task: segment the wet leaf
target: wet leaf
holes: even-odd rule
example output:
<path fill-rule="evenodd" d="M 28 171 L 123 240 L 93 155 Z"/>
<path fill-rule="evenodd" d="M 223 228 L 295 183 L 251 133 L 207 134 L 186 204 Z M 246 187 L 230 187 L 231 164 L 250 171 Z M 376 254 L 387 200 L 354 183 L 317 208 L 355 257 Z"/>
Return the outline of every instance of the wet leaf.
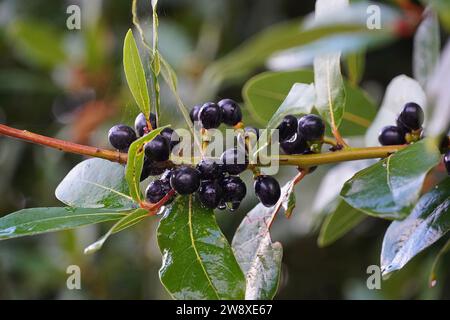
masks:
<path fill-rule="evenodd" d="M 162 266 L 160 270 L 160 280 L 172 296 L 177 299 L 243 299 L 245 292 L 245 278 L 234 256 L 232 249 L 217 224 L 212 210 L 203 208 L 192 196 L 179 196 L 170 208 L 168 208 L 158 227 L 158 243 L 163 256 Z"/>

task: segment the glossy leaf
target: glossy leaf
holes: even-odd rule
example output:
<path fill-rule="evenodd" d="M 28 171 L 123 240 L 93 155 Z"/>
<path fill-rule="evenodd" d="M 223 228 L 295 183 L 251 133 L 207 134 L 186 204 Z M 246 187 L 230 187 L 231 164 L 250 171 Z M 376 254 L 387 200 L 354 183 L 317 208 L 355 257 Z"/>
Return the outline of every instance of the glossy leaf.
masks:
<path fill-rule="evenodd" d="M 396 124 L 396 119 L 406 103 L 410 102 L 414 102 L 420 105 L 424 110 L 426 116 L 427 114 L 427 98 L 424 91 L 416 80 L 413 79 L 404 75 L 400 75 L 393 79 L 388 86 L 381 106 L 376 117 L 372 123 L 365 136 L 365 141 L 367 146 L 374 146 L 379 145 L 378 138 L 379 133 L 384 126 Z"/>
<path fill-rule="evenodd" d="M 147 217 L 148 217 L 148 211 L 143 209 L 137 209 L 132 212 L 127 214 L 123 217 L 109 229 L 107 233 L 98 240 L 85 248 L 84 253 L 87 254 L 91 254 L 96 252 L 101 249 L 104 244 L 109 237 L 113 234 L 119 232 L 135 225 Z"/>
<path fill-rule="evenodd" d="M 450 179 L 448 178 L 422 197 L 414 208 L 409 216 L 403 221 L 396 221 L 391 224 L 386 232 L 383 242 L 381 257 L 381 267 L 383 276 L 400 269 L 410 261 L 415 256 L 438 240 L 450 230 Z"/>
<path fill-rule="evenodd" d="M 92 158 L 84 161 L 78 164 L 72 169 L 58 186 L 55 192 L 56 197 L 62 202 L 69 206 L 87 208 L 111 208 L 132 209 L 137 206 L 130 195 L 129 189 L 125 179 L 125 168 L 120 164 L 97 158 Z"/>
<path fill-rule="evenodd" d="M 102 222 L 118 220 L 128 214 L 119 209 L 93 208 L 52 207 L 48 208 L 33 208 L 21 210 L 0 218 L 0 239 L 7 239 L 16 237 L 33 235 L 75 228 Z"/>
<path fill-rule="evenodd" d="M 127 33 L 124 41 L 123 56 L 123 62 L 126 79 L 131 92 L 140 110 L 148 117 L 150 113 L 150 101 L 145 73 L 141 58 L 136 43 L 132 30 L 130 29 Z"/>
<path fill-rule="evenodd" d="M 354 175 L 350 180 L 346 182 L 340 194 L 348 204 L 355 208 L 377 217 L 393 219 L 404 219 L 409 213 L 411 208 L 418 198 L 426 175 L 428 171 L 439 163 L 441 157 L 439 151 L 434 145 L 430 145 L 427 140 L 422 140 L 363 170 Z"/>
<path fill-rule="evenodd" d="M 64 49 L 62 34 L 47 24 L 41 21 L 24 21 L 16 21 L 10 25 L 8 30 L 11 37 L 12 45 L 14 45 L 19 56 L 23 57 L 28 62 L 30 62 L 42 67 L 51 68 L 63 63 L 67 60 L 67 55 Z"/>
<path fill-rule="evenodd" d="M 448 83 L 450 83 L 450 73 L 447 71 L 450 70 L 450 41 L 448 41 L 443 51 L 440 59 L 434 72 L 430 78 L 427 88 L 427 94 L 430 100 L 430 103 L 433 107 L 433 113 L 426 122 L 427 134 L 433 137 L 436 137 L 441 135 L 447 133 L 450 127 L 450 92 L 448 89 Z"/>
<path fill-rule="evenodd" d="M 136 201 L 139 202 L 142 198 L 140 187 L 140 179 L 142 172 L 144 161 L 145 154 L 144 151 L 144 145 L 155 138 L 162 130 L 169 126 L 164 126 L 153 130 L 149 133 L 140 138 L 132 143 L 128 151 L 128 158 L 125 175 L 125 178 L 129 188 L 131 197 Z"/>
<path fill-rule="evenodd" d="M 234 256 L 231 248 L 216 222 L 213 210 L 203 208 L 192 196 L 179 196 L 170 208 L 168 208 L 158 227 L 158 243 L 163 256 L 162 266 L 160 270 L 160 280 L 172 296 L 177 299 L 243 299 L 245 291 L 245 278 Z"/>
<path fill-rule="evenodd" d="M 280 279 L 283 250 L 280 242 L 272 242 L 269 228 L 271 221 L 283 206 L 286 215 L 290 216 L 295 206 L 294 181 L 292 180 L 282 187 L 281 197 L 277 204 L 273 207 L 268 208 L 260 204 L 254 207 L 246 216 L 242 221 L 233 238 L 232 246 L 238 261 L 246 277 L 246 299 L 250 300 L 271 299 L 275 296 Z"/>
<path fill-rule="evenodd" d="M 312 71 L 308 70 L 299 70 L 297 71 L 275 72 L 265 72 L 250 79 L 245 85 L 243 89 L 243 95 L 246 106 L 252 117 L 259 122 L 262 126 L 266 126 L 269 122 L 274 121 L 272 117 L 285 100 L 290 102 L 291 98 L 286 98 L 292 87 L 292 101 L 299 102 L 294 99 L 299 91 L 293 87 L 298 83 L 307 84 L 314 82 L 314 76 Z M 366 131 L 375 115 L 376 111 L 374 104 L 364 91 L 345 83 L 347 95 L 344 117 L 342 123 L 341 134 L 345 136 L 352 136 L 363 135 Z M 297 103 L 294 103 L 291 109 L 286 102 L 287 109 L 293 114 L 299 115 L 309 109 L 304 102 L 309 101 L 304 97 L 299 95 L 299 99 L 303 106 L 299 109 Z M 304 88 L 302 85 L 298 88 Z"/>
<path fill-rule="evenodd" d="M 318 244 L 321 248 L 329 245 L 333 243 L 339 239 L 363 221 L 367 217 L 364 213 L 354 208 L 349 205 L 344 201 L 340 200 L 334 212 L 328 215 L 322 225 L 319 236 L 318 240 Z"/>
<path fill-rule="evenodd" d="M 440 49 L 440 32 L 437 14 L 430 10 L 426 10 L 424 14 L 425 16 L 418 28 L 415 35 L 414 39 L 413 62 L 413 70 L 414 78 L 425 88 L 429 79 L 433 72 L 439 59 Z"/>

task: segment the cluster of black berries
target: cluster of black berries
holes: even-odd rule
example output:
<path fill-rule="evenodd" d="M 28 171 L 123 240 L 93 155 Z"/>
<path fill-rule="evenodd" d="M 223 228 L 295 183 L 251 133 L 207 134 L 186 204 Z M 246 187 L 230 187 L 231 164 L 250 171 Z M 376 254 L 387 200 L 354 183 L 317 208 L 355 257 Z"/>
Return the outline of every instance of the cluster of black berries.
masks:
<path fill-rule="evenodd" d="M 141 177 L 141 181 L 146 179 L 149 175 L 159 175 L 164 172 L 164 168 L 158 165 L 158 162 L 163 162 L 169 159 L 171 151 L 175 145 L 179 143 L 179 139 L 173 129 L 169 128 L 165 128 L 151 141 L 146 144 L 144 148 L 145 154 L 143 170 Z M 121 124 L 113 126 L 109 131 L 108 137 L 112 146 L 122 152 L 127 152 L 129 147 L 137 138 L 145 135 L 157 128 L 156 117 L 152 112 L 148 120 L 142 112 L 135 118 L 135 130 L 128 126 Z"/>
<path fill-rule="evenodd" d="M 232 126 L 236 125 L 242 121 L 242 113 L 240 108 L 238 104 L 234 101 L 230 99 L 223 99 L 217 103 L 209 102 L 199 105 L 194 106 L 190 113 L 190 117 L 192 122 L 198 121 L 203 128 L 208 129 L 218 128 L 221 123 Z"/>
<path fill-rule="evenodd" d="M 420 138 L 422 130 L 422 126 L 424 119 L 424 113 L 422 108 L 417 104 L 413 102 L 408 102 L 410 103 L 405 104 L 404 108 L 398 116 L 396 121 L 397 125 L 395 126 L 387 126 L 382 129 L 379 135 L 378 139 L 381 145 L 400 145 L 415 141 L 416 141 Z"/>

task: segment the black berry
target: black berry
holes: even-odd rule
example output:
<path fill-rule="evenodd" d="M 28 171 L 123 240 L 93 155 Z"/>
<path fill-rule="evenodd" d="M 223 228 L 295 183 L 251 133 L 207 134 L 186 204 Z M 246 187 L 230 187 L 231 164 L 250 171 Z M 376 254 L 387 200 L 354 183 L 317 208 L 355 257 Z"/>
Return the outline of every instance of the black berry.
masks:
<path fill-rule="evenodd" d="M 199 111 L 198 116 L 198 118 L 203 128 L 207 129 L 216 128 L 220 126 L 222 119 L 222 113 L 221 109 L 217 104 L 210 102 L 208 102 L 203 105 Z"/>
<path fill-rule="evenodd" d="M 443 135 L 445 136 L 441 139 L 439 146 L 439 150 L 442 152 L 440 153 L 446 153 L 447 150 L 449 150 L 450 140 L 448 136 L 447 135 Z"/>
<path fill-rule="evenodd" d="M 152 140 L 146 144 L 144 148 L 146 156 L 151 160 L 158 161 L 165 161 L 169 159 L 170 151 L 170 146 L 169 142 L 166 138 L 161 135 L 158 135 Z"/>
<path fill-rule="evenodd" d="M 234 126 L 240 122 L 242 121 L 242 113 L 240 107 L 234 100 L 228 99 L 224 99 L 220 101 L 219 100 L 218 105 L 222 111 L 222 122 L 230 126 Z"/>
<path fill-rule="evenodd" d="M 404 144 L 406 143 L 405 136 L 405 132 L 401 129 L 399 127 L 393 126 L 387 126 L 385 127 L 384 127 L 379 135 L 378 139 L 381 145 L 399 145 Z"/>
<path fill-rule="evenodd" d="M 404 107 L 397 119 L 397 125 L 402 128 L 406 128 L 408 131 L 412 131 L 419 130 L 422 126 L 424 119 L 424 113 L 422 108 L 417 104 L 413 102 L 408 102 Z"/>
<path fill-rule="evenodd" d="M 247 191 L 245 183 L 238 177 L 234 176 L 229 176 L 225 178 L 222 180 L 223 198 L 224 202 L 240 202 L 245 196 Z"/>
<path fill-rule="evenodd" d="M 166 194 L 171 190 L 170 184 L 166 181 L 162 180 L 156 180 L 151 182 L 148 186 L 146 190 L 146 198 L 149 202 L 154 203 L 156 203 L 163 199 Z"/>
<path fill-rule="evenodd" d="M 222 201 L 222 197 L 223 193 L 222 188 L 218 182 L 208 180 L 210 181 L 203 181 L 198 192 L 198 197 L 200 201 L 205 207 L 213 209 L 217 207 L 220 203 Z"/>
<path fill-rule="evenodd" d="M 443 160 L 448 174 L 450 177 L 450 151 L 449 151 L 444 155 Z"/>
<path fill-rule="evenodd" d="M 113 147 L 121 151 L 127 151 L 131 144 L 137 139 L 135 131 L 131 127 L 121 124 L 113 126 L 109 131 L 108 136 L 109 141 Z"/>
<path fill-rule="evenodd" d="M 193 123 L 197 121 L 199 121 L 198 115 L 201 108 L 201 105 L 196 105 L 191 109 L 190 114 L 190 118 Z"/>
<path fill-rule="evenodd" d="M 308 146 L 306 140 L 301 136 L 297 133 L 294 133 L 294 135 L 290 137 L 290 138 L 280 142 L 280 146 L 283 151 L 287 154 L 301 154 L 307 150 Z"/>
<path fill-rule="evenodd" d="M 210 159 L 204 159 L 200 161 L 200 162 L 197 166 L 198 171 L 199 169 L 200 175 L 202 180 L 211 180 L 216 179 L 220 177 L 222 173 L 222 166 Z"/>
<path fill-rule="evenodd" d="M 257 196 L 263 205 L 267 207 L 271 207 L 275 205 L 278 201 L 280 197 L 281 193 L 281 189 L 279 184 L 277 180 L 270 176 L 264 175 L 260 175 L 255 179 L 254 186 L 255 192 Z"/>
<path fill-rule="evenodd" d="M 232 175 L 236 175 L 246 170 L 248 166 L 248 160 L 243 150 L 241 151 L 236 148 L 232 148 L 223 152 L 220 159 L 221 163 L 224 167 L 224 171 L 225 171 Z"/>
<path fill-rule="evenodd" d="M 179 137 L 175 131 L 173 129 L 169 128 L 166 128 L 161 131 L 160 135 L 167 139 L 169 141 L 170 149 L 171 149 L 180 142 Z"/>
<path fill-rule="evenodd" d="M 160 166 L 154 161 L 150 160 L 149 158 L 145 156 L 144 161 L 143 167 L 140 180 L 142 181 L 146 179 L 146 178 L 150 176 L 154 176 L 162 174 L 165 170 L 165 169 Z"/>
<path fill-rule="evenodd" d="M 173 170 L 171 169 L 166 169 L 163 173 L 160 179 L 164 181 L 166 181 L 170 183 L 170 178 L 173 172 Z"/>
<path fill-rule="evenodd" d="M 135 129 L 139 137 L 143 136 L 151 131 L 149 127 L 148 126 L 147 121 L 144 114 L 142 113 L 141 113 L 136 117 L 135 122 Z M 151 129 L 156 129 L 157 125 L 156 124 L 156 115 L 152 113 L 150 113 L 150 123 L 152 127 Z"/>
<path fill-rule="evenodd" d="M 303 136 L 304 139 L 308 141 L 322 141 L 325 131 L 325 125 L 322 119 L 318 116 L 313 114 L 309 114 L 304 116 L 299 119 L 298 123 L 298 127 L 297 131 L 299 135 Z"/>
<path fill-rule="evenodd" d="M 174 169 L 172 174 L 170 178 L 170 184 L 173 189 L 178 193 L 182 195 L 191 194 L 198 190 L 200 186 L 200 175 L 199 171 L 191 167 L 184 166 Z"/>
<path fill-rule="evenodd" d="M 231 205 L 229 208 L 230 211 L 232 212 L 236 211 L 239 207 L 241 203 L 241 201 L 233 201 L 230 203 Z"/>
<path fill-rule="evenodd" d="M 297 118 L 291 115 L 286 115 L 283 119 L 281 123 L 277 128 L 279 131 L 279 140 L 282 141 L 290 137 L 296 132 L 297 132 L 297 127 L 298 125 Z"/>

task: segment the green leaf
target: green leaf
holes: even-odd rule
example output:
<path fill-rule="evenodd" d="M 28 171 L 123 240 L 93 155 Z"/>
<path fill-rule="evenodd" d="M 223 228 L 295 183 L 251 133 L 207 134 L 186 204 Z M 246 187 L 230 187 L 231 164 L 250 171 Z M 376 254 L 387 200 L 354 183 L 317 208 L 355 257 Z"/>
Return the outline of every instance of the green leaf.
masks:
<path fill-rule="evenodd" d="M 136 210 L 128 214 L 123 217 L 116 223 L 111 227 L 107 233 L 98 240 L 85 248 L 84 253 L 87 254 L 91 254 L 96 252 L 101 249 L 104 244 L 109 237 L 111 235 L 119 232 L 135 225 L 144 219 L 149 216 L 147 210 L 141 209 L 136 209 Z"/>
<path fill-rule="evenodd" d="M 132 209 L 136 207 L 136 204 L 130 196 L 129 189 L 125 180 L 125 168 L 120 164 L 97 158 L 92 158 L 84 161 L 76 165 L 66 176 L 56 189 L 55 194 L 58 199 L 65 204 L 72 207 L 95 208 L 111 208 Z"/>
<path fill-rule="evenodd" d="M 216 222 L 213 211 L 202 207 L 190 196 L 179 196 L 161 219 L 158 230 L 158 243 L 163 255 L 163 262 L 160 271 L 160 280 L 172 296 L 177 299 L 244 299 L 245 278 L 234 256 L 231 248 Z"/>
<path fill-rule="evenodd" d="M 316 102 L 315 106 L 323 118 L 325 118 L 332 128 L 335 129 L 339 128 L 344 114 L 346 99 L 346 92 L 340 68 L 340 53 L 329 54 L 314 58 L 314 69 L 316 93 Z"/>
<path fill-rule="evenodd" d="M 321 248 L 329 245 L 335 242 L 360 223 L 366 218 L 366 215 L 361 211 L 354 208 L 349 205 L 344 201 L 338 199 L 338 204 L 334 212 L 328 215 L 322 225 L 319 236 L 318 240 L 318 244 Z"/>
<path fill-rule="evenodd" d="M 403 219 L 408 215 L 412 207 L 418 198 L 427 172 L 439 163 L 441 157 L 439 152 L 435 145 L 431 145 L 426 139 L 413 144 L 389 157 L 359 172 L 344 184 L 341 194 L 345 201 L 353 207 L 373 216 L 392 219 Z"/>
<path fill-rule="evenodd" d="M 62 207 L 51 207 L 49 208 L 33 208 L 21 210 L 0 218 L 0 239 L 7 239 L 16 237 L 33 235 L 75 228 L 102 222 L 118 220 L 128 214 L 119 209 L 82 208 Z"/>
<path fill-rule="evenodd" d="M 16 21 L 10 25 L 8 29 L 12 44 L 16 49 L 18 55 L 22 57 L 27 61 L 46 68 L 52 68 L 59 64 L 64 63 L 67 59 L 63 44 L 63 38 L 61 33 L 47 24 L 41 21 Z"/>
<path fill-rule="evenodd" d="M 426 10 L 424 14 L 425 16 L 418 28 L 415 35 L 414 39 L 413 62 L 413 70 L 414 78 L 424 87 L 425 87 L 436 66 L 439 59 L 440 51 L 440 34 L 438 18 L 434 12 L 430 10 Z"/>
<path fill-rule="evenodd" d="M 125 74 L 130 90 L 139 108 L 146 116 L 148 119 L 150 112 L 150 101 L 144 68 L 143 66 L 132 30 L 130 29 L 127 33 L 124 41 L 123 56 L 123 62 Z"/>
<path fill-rule="evenodd" d="M 349 81 L 353 86 L 357 86 L 360 82 L 362 79 L 364 73 L 365 65 L 365 51 L 360 51 L 362 52 L 357 52 L 348 54 L 346 57 L 346 67 L 349 80 Z"/>
<path fill-rule="evenodd" d="M 149 133 L 140 138 L 132 143 L 128 151 L 128 157 L 125 174 L 125 178 L 129 188 L 131 197 L 136 201 L 140 202 L 142 198 L 140 187 L 140 179 L 142 172 L 144 161 L 144 145 L 154 139 L 163 129 L 169 126 L 164 126 L 153 130 Z"/>
<path fill-rule="evenodd" d="M 433 10 L 439 14 L 441 21 L 448 32 L 450 32 L 450 2 L 447 1 L 449 0 L 422 0 L 423 3 L 430 5 Z"/>
<path fill-rule="evenodd" d="M 421 198 L 406 220 L 393 222 L 389 227 L 384 237 L 381 255 L 381 267 L 383 276 L 400 269 L 405 265 L 415 256 L 438 240 L 450 230 L 450 179 L 448 178 L 441 183 Z"/>
<path fill-rule="evenodd" d="M 275 125 L 277 121 L 271 119 L 283 103 L 289 111 L 293 114 L 299 115 L 308 111 L 309 107 L 305 107 L 309 95 L 304 97 L 297 94 L 301 91 L 296 90 L 306 88 L 302 86 L 295 87 L 297 83 L 311 84 L 314 80 L 314 76 L 312 71 L 308 70 L 296 70 L 298 71 L 275 72 L 268 72 L 262 73 L 250 79 L 245 85 L 243 89 L 243 95 L 247 110 L 250 112 L 251 116 L 263 126 L 267 126 L 267 123 L 271 122 Z M 349 136 L 357 136 L 365 133 L 376 113 L 376 109 L 374 104 L 364 91 L 347 83 L 345 83 L 347 95 L 344 117 L 340 131 L 342 135 Z M 292 88 L 292 92 L 291 97 L 287 97 Z M 297 107 L 300 101 L 300 108 Z M 279 119 L 278 115 L 274 118 Z"/>
<path fill-rule="evenodd" d="M 233 238 L 232 245 L 236 258 L 246 277 L 246 299 L 251 300 L 272 299 L 275 295 L 277 291 L 280 279 L 283 250 L 281 243 L 277 242 L 272 242 L 269 227 L 275 216 L 283 206 L 286 215 L 290 216 L 295 206 L 294 180 L 287 183 L 282 189 L 280 199 L 275 206 L 268 208 L 260 204 L 254 207 L 246 216 L 242 221 Z"/>
<path fill-rule="evenodd" d="M 437 283 L 437 274 L 438 268 L 442 259 L 445 255 L 447 253 L 450 251 L 450 238 L 446 243 L 441 249 L 436 256 L 433 262 L 429 276 L 429 280 L 428 280 L 430 288 L 431 287 L 435 287 Z"/>
<path fill-rule="evenodd" d="M 416 80 L 413 79 L 404 75 L 400 75 L 393 79 L 388 86 L 381 106 L 376 117 L 370 126 L 365 136 L 365 142 L 367 146 L 374 146 L 379 145 L 378 138 L 379 133 L 382 128 L 387 125 L 391 125 L 396 123 L 396 119 L 406 103 L 410 102 L 414 102 L 420 105 L 424 110 L 426 117 L 427 115 L 427 98 L 424 91 Z"/>

